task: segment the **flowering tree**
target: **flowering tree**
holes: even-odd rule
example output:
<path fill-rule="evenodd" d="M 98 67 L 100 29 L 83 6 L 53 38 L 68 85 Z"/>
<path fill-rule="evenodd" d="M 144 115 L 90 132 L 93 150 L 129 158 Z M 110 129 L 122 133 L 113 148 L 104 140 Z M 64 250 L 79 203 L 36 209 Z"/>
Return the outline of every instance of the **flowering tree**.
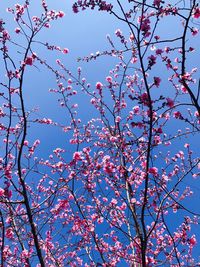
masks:
<path fill-rule="evenodd" d="M 15 32 L 8 28 L 3 19 L 0 20 L 0 37 L 2 66 L 1 89 L 1 107 L 0 111 L 1 149 L 0 168 L 1 172 L 0 195 L 0 234 L 1 266 L 104 266 L 130 266 L 134 267 L 157 266 L 199 266 L 200 262 L 195 249 L 199 244 L 194 232 L 199 222 L 198 208 L 191 207 L 190 202 L 194 203 L 196 196 L 191 189 L 199 175 L 200 163 L 197 148 L 193 141 L 198 139 L 200 106 L 199 101 L 200 85 L 195 61 L 200 13 L 200 9 L 196 0 L 186 1 L 136 0 L 107 2 L 99 0 L 77 1 L 72 8 L 75 13 L 90 8 L 97 12 L 107 12 L 116 18 L 116 22 L 123 22 L 130 34 L 126 35 L 118 28 L 115 33 L 115 39 L 107 36 L 111 49 L 80 58 L 78 62 L 96 60 L 100 57 L 113 57 L 118 61 L 103 82 L 96 77 L 96 84 L 91 84 L 83 77 L 81 68 L 76 72 L 70 71 L 60 59 L 56 61 L 56 67 L 47 62 L 48 54 L 38 55 L 36 45 L 44 47 L 48 53 L 53 50 L 68 55 L 68 49 L 37 40 L 41 32 L 48 29 L 54 21 L 63 17 L 64 12 L 51 10 L 44 0 L 38 10 L 42 7 L 41 15 L 31 15 L 31 1 L 27 0 L 8 9 L 16 23 Z M 56 95 L 68 118 L 66 125 L 48 118 L 36 118 L 36 112 L 28 109 L 24 92 L 27 86 L 26 74 L 35 68 L 39 68 L 55 77 L 56 87 L 49 91 Z M 31 142 L 31 129 L 36 124 L 47 132 L 54 126 L 64 133 L 69 141 L 60 148 L 55 147 L 47 159 L 39 158 L 40 141 Z M 83 123 L 79 112 L 77 95 L 85 95 L 91 110 L 87 123 Z M 178 31 L 172 29 L 168 34 L 163 34 L 165 25 L 177 24 Z"/>

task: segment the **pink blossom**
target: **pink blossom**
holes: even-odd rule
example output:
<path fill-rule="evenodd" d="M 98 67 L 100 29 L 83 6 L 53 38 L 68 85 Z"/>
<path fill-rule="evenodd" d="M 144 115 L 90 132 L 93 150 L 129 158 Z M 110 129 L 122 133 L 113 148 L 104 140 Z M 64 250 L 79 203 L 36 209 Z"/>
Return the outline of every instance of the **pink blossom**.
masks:
<path fill-rule="evenodd" d="M 72 7 L 74 13 L 78 13 L 79 12 L 78 7 L 75 3 Z"/>
<path fill-rule="evenodd" d="M 50 24 L 49 23 L 45 23 L 44 26 L 44 27 L 49 28 L 50 28 Z"/>
<path fill-rule="evenodd" d="M 153 37 L 156 39 L 154 40 L 158 41 L 160 38 L 161 37 L 157 35 Z"/>
<path fill-rule="evenodd" d="M 19 34 L 21 30 L 19 29 L 21 28 L 16 28 L 15 31 L 15 33 Z"/>
<path fill-rule="evenodd" d="M 24 142 L 25 147 L 26 145 L 27 147 L 29 143 L 26 139 Z"/>
<path fill-rule="evenodd" d="M 33 16 L 32 19 L 33 22 L 35 22 L 39 21 L 39 18 L 35 16 Z"/>
<path fill-rule="evenodd" d="M 182 118 L 182 114 L 178 111 L 175 111 L 177 112 L 173 112 L 175 113 L 173 114 L 176 119 L 181 119 Z"/>
<path fill-rule="evenodd" d="M 156 64 L 156 57 L 154 55 L 150 55 L 152 56 L 148 57 L 149 61 L 149 66 L 151 67 Z"/>
<path fill-rule="evenodd" d="M 158 172 L 158 169 L 156 167 L 153 167 L 149 168 L 148 172 L 154 176 L 157 176 Z"/>
<path fill-rule="evenodd" d="M 129 38 L 131 40 L 129 41 L 134 41 L 134 35 L 132 33 Z"/>
<path fill-rule="evenodd" d="M 115 119 L 115 122 L 118 123 L 121 121 L 121 117 L 119 116 L 118 115 Z"/>
<path fill-rule="evenodd" d="M 196 28 L 192 28 L 191 31 L 193 36 L 196 36 L 198 34 L 199 30 Z"/>
<path fill-rule="evenodd" d="M 192 80 L 191 73 L 187 72 L 183 75 L 182 76 L 183 81 L 184 80 L 191 81 Z"/>
<path fill-rule="evenodd" d="M 196 245 L 197 241 L 195 235 L 191 235 L 193 236 L 189 239 L 189 243 L 191 247 L 194 247 Z"/>
<path fill-rule="evenodd" d="M 195 51 L 195 48 L 191 47 L 189 47 L 189 51 L 191 52 Z"/>
<path fill-rule="evenodd" d="M 131 201 L 132 204 L 136 203 L 136 198 L 132 198 Z"/>
<path fill-rule="evenodd" d="M 160 5 L 162 0 L 154 0 L 154 3 L 153 1 L 154 6 L 155 6 L 159 7 Z"/>
<path fill-rule="evenodd" d="M 33 145 L 35 147 L 36 147 L 40 144 L 40 140 L 38 139 L 36 140 L 35 141 Z"/>
<path fill-rule="evenodd" d="M 132 65 L 133 64 L 137 62 L 138 61 L 137 57 L 134 56 L 131 60 Z"/>
<path fill-rule="evenodd" d="M 161 49 L 157 49 L 156 51 L 156 55 L 161 55 L 163 52 L 163 50 Z"/>
<path fill-rule="evenodd" d="M 159 87 L 161 82 L 161 79 L 158 77 L 154 77 L 154 85 L 157 87 Z"/>
<path fill-rule="evenodd" d="M 73 158 L 75 161 L 79 161 L 82 160 L 82 153 L 77 151 L 78 152 L 74 152 L 73 157 Z"/>
<path fill-rule="evenodd" d="M 150 31 L 151 27 L 150 26 L 150 22 L 149 18 L 144 18 L 146 19 L 142 19 L 140 29 L 141 27 L 141 31 L 143 32 L 144 37 L 148 37 L 151 33 Z M 140 19 L 141 21 L 141 18 Z"/>
<path fill-rule="evenodd" d="M 71 193 L 68 198 L 70 199 L 68 200 L 74 200 L 74 197 Z"/>
<path fill-rule="evenodd" d="M 139 106 L 134 106 L 133 109 L 134 114 L 139 114 L 139 110 L 140 110 Z"/>
<path fill-rule="evenodd" d="M 99 224 L 103 223 L 104 219 L 103 217 L 99 217 L 97 220 L 97 221 Z"/>
<path fill-rule="evenodd" d="M 115 165 L 111 162 L 106 161 L 103 168 L 104 172 L 110 175 L 114 172 L 115 172 Z"/>
<path fill-rule="evenodd" d="M 96 53 L 83 56 L 79 61 L 88 62 L 102 55 L 115 57 L 113 67 L 109 64 L 105 77 L 96 64 L 97 77 L 92 89 L 79 67 L 74 73 L 68 69 L 69 65 L 57 60 L 59 68 L 55 67 L 49 56 L 37 55 L 32 52 L 38 39 L 37 46 L 42 45 L 46 52 L 62 53 L 64 58 L 69 52 L 68 48 L 48 44 L 44 37 L 41 41 L 34 34 L 64 16 L 64 12 L 51 10 L 45 0 L 41 0 L 41 13 L 31 21 L 27 18 L 30 0 L 24 0 L 23 6 L 18 4 L 9 10 L 18 26 L 11 37 L 4 28 L 10 25 L 0 20 L 1 48 L 4 61 L 3 72 L 6 76 L 1 83 L 1 91 L 2 102 L 0 107 L 2 146 L 6 150 L 0 161 L 0 168 L 3 177 L 0 194 L 3 209 L 5 242 L 3 254 L 3 260 L 11 266 L 21 266 L 28 267 L 28 259 L 34 257 L 36 240 L 32 233 L 26 207 L 23 200 L 26 192 L 33 220 L 32 225 L 38 238 L 38 246 L 43 256 L 34 261 L 42 259 L 49 266 L 92 266 L 114 267 L 120 265 L 142 265 L 143 260 L 150 267 L 165 263 L 171 266 L 179 259 L 181 266 L 196 264 L 191 252 L 197 241 L 192 226 L 199 223 L 198 218 L 187 218 L 179 202 L 192 194 L 190 188 L 178 182 L 186 174 L 194 178 L 200 176 L 200 165 L 196 153 L 196 143 L 191 141 L 200 123 L 200 114 L 193 108 L 187 110 L 187 104 L 192 104 L 190 97 L 186 94 L 188 85 L 192 90 L 198 87 L 195 64 L 190 68 L 189 64 L 181 65 L 184 47 L 180 48 L 177 42 L 169 42 L 177 39 L 179 34 L 166 36 L 159 28 L 167 16 L 179 21 L 181 17 L 188 17 L 188 23 L 181 26 L 190 32 L 185 50 L 186 55 L 194 56 L 193 41 L 189 39 L 198 33 L 198 28 L 193 28 L 192 21 L 200 17 L 200 8 L 197 4 L 184 9 L 181 2 L 173 5 L 163 0 L 141 1 L 117 1 L 124 9 L 124 23 L 130 22 L 133 32 L 127 32 L 127 40 L 119 28 L 115 33 L 116 43 L 107 37 L 111 47 Z M 28 109 L 29 104 L 24 97 L 24 113 L 19 100 L 21 88 L 26 88 L 26 82 L 20 86 L 20 76 L 36 63 L 41 64 L 55 76 L 56 88 L 51 90 L 67 113 L 53 121 L 47 114 L 38 119 L 37 110 Z M 55 136 L 55 144 L 51 143 L 48 151 L 39 151 L 37 157 L 31 159 L 40 140 L 33 141 L 35 133 L 31 131 L 31 126 L 36 122 L 37 128 L 44 124 L 47 139 L 52 128 L 66 132 L 65 150 L 57 147 L 59 142 L 62 147 L 62 140 Z M 110 0 L 74 0 L 73 11 L 77 12 L 86 9 L 110 11 L 112 7 L 108 2 L 117 2 Z M 144 208 L 144 216 L 149 215 L 142 228 L 147 229 L 146 248 L 143 254 L 140 234 L 135 233 L 133 218 L 128 214 L 132 212 L 135 222 L 140 222 L 140 211 Z M 11 43 L 17 48 L 19 41 L 16 34 L 26 37 L 23 27 L 27 32 L 27 37 L 31 37 L 31 31 L 36 39 L 28 38 L 31 43 L 24 43 L 25 53 L 19 54 L 19 60 L 14 60 Z M 175 226 L 170 224 L 172 211 L 177 212 L 180 219 Z M 168 80 L 171 91 L 157 89 L 161 87 L 164 79 Z M 16 230 L 18 231 L 25 247 L 20 248 Z M 86 98 L 76 98 L 77 92 L 86 94 Z M 133 238 L 123 243 L 129 231 Z M 28 132 L 27 138 L 22 136 L 26 127 Z M 84 105 L 89 102 L 88 109 L 84 110 Z M 131 2 L 141 2 L 138 7 Z M 150 91 L 154 86 L 159 92 Z M 21 66 L 17 66 L 17 61 L 22 61 Z M 170 43 L 168 47 L 164 48 L 164 43 Z M 13 101 L 9 101 L 9 94 L 13 97 Z M 23 177 L 19 177 L 19 166 Z M 38 235 L 40 228 L 45 230 Z M 69 243 L 64 241 L 70 236 Z M 166 224 L 162 223 L 166 215 Z M 81 110 L 89 114 L 81 114 Z M 37 115 L 31 115 L 35 110 Z M 129 2 L 129 6 L 122 2 Z M 46 155 L 50 149 L 51 153 Z"/>
<path fill-rule="evenodd" d="M 62 54 L 68 54 L 69 52 L 70 51 L 66 48 L 64 48 L 62 52 L 64 53 Z"/>
<path fill-rule="evenodd" d="M 170 51 L 170 47 L 165 47 L 165 49 L 164 49 L 166 53 L 169 53 Z"/>
<path fill-rule="evenodd" d="M 188 93 L 188 89 L 186 87 L 182 86 L 181 87 L 181 91 L 184 93 Z"/>
<path fill-rule="evenodd" d="M 193 17 L 197 19 L 200 17 L 200 8 L 198 7 L 196 8 L 195 8 L 193 13 Z"/>
<path fill-rule="evenodd" d="M 187 143 L 185 143 L 184 147 L 187 148 L 189 148 L 190 145 Z"/>
<path fill-rule="evenodd" d="M 94 98 L 93 97 L 90 101 L 90 103 L 94 105 L 96 103 L 96 99 Z"/>
<path fill-rule="evenodd" d="M 111 203 L 112 205 L 116 205 L 118 202 L 116 199 L 112 198 Z"/>
<path fill-rule="evenodd" d="M 24 249 L 21 254 L 22 258 L 26 258 L 30 257 L 30 254 L 28 250 Z"/>
<path fill-rule="evenodd" d="M 143 93 L 140 97 L 141 100 L 144 105 L 148 105 L 149 104 L 149 100 L 148 95 L 145 91 L 145 93 Z"/>
<path fill-rule="evenodd" d="M 59 18 L 61 18 L 65 16 L 65 13 L 63 11 L 59 11 L 57 15 L 58 15 Z"/>
<path fill-rule="evenodd" d="M 107 82 L 112 83 L 112 77 L 111 76 L 107 76 L 106 79 Z"/>
<path fill-rule="evenodd" d="M 10 38 L 10 36 L 7 30 L 4 30 L 3 33 L 3 37 L 4 41 L 7 40 L 11 39 Z"/>
<path fill-rule="evenodd" d="M 10 227 L 11 228 L 7 228 L 5 234 L 5 235 L 8 239 L 12 239 L 14 235 L 13 232 L 12 228 Z"/>
<path fill-rule="evenodd" d="M 127 205 L 124 201 L 120 207 L 120 210 L 124 211 L 127 207 Z"/>
<path fill-rule="evenodd" d="M 0 188 L 0 196 L 1 198 L 4 194 L 4 189 Z"/>
<path fill-rule="evenodd" d="M 6 168 L 4 173 L 6 177 L 6 178 L 11 179 L 12 179 L 12 173 L 11 166 L 7 166 L 7 168 Z"/>
<path fill-rule="evenodd" d="M 33 65 L 33 58 L 30 56 L 26 58 L 24 62 L 26 65 L 31 65 L 29 66 Z"/>
<path fill-rule="evenodd" d="M 162 128 L 160 127 L 156 129 L 156 133 L 162 134 L 163 132 Z"/>
<path fill-rule="evenodd" d="M 101 199 L 105 202 L 108 202 L 108 199 L 105 197 L 104 197 Z"/>
<path fill-rule="evenodd" d="M 122 36 L 122 31 L 119 29 L 118 28 L 115 32 L 116 36 L 118 37 Z"/>
<path fill-rule="evenodd" d="M 168 107 L 172 108 L 174 105 L 174 101 L 170 98 L 165 99 L 167 100 L 167 103 L 166 103 Z"/>
<path fill-rule="evenodd" d="M 102 90 L 103 86 L 103 85 L 101 82 L 97 82 L 96 85 L 96 89 L 101 90 Z"/>

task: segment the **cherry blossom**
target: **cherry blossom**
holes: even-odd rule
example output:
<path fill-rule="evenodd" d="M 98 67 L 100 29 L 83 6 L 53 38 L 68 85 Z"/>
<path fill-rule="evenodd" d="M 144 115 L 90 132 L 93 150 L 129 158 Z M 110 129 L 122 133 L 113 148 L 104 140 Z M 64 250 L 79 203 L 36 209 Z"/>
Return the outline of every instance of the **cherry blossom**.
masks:
<path fill-rule="evenodd" d="M 9 14 L 0 20 L 0 53 L 2 61 L 0 115 L 1 146 L 0 165 L 1 178 L 0 195 L 0 246 L 2 254 L 0 266 L 35 266 L 39 267 L 52 266 L 114 266 L 150 267 L 157 266 L 199 266 L 200 262 L 198 257 L 199 237 L 198 230 L 200 215 L 194 204 L 198 199 L 198 185 L 200 174 L 198 140 L 200 120 L 198 63 L 195 59 L 198 58 L 199 8 L 195 1 L 178 1 L 172 5 L 171 1 L 126 1 L 82 0 L 72 1 L 72 15 L 65 15 L 78 20 L 79 12 L 90 9 L 84 14 L 94 23 L 90 12 L 99 13 L 104 28 L 104 16 L 113 19 L 114 30 L 105 37 L 104 49 L 97 45 L 96 52 L 85 54 L 84 45 L 75 65 L 73 46 L 69 52 L 67 40 L 64 40 L 64 29 L 70 34 L 71 25 L 65 25 L 64 12 L 56 9 L 53 2 L 49 5 L 46 0 L 33 4 L 30 0 L 25 0 L 7 8 Z M 32 107 L 33 94 L 43 97 L 44 107 Z M 51 34 L 57 26 L 63 33 L 57 38 Z M 162 25 L 171 25 L 172 20 L 177 30 L 173 27 L 166 33 Z M 98 71 L 99 58 L 104 60 L 103 71 Z M 91 66 L 95 66 L 96 74 L 90 73 Z M 34 86 L 33 80 L 37 81 L 40 86 Z M 73 25 L 74 33 L 78 23 Z M 51 44 L 47 36 L 54 40 Z M 80 41 L 76 34 L 76 42 Z M 50 98 L 52 102 L 46 106 Z"/>

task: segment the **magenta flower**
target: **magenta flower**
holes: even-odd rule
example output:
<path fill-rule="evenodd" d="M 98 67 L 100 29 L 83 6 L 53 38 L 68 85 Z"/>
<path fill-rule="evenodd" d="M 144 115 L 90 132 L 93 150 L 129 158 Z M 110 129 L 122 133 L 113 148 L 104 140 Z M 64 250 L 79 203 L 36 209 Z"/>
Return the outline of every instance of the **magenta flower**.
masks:
<path fill-rule="evenodd" d="M 159 87 L 161 82 L 161 79 L 158 77 L 154 77 L 154 85 L 157 87 Z"/>
<path fill-rule="evenodd" d="M 96 89 L 101 90 L 102 90 L 103 86 L 103 85 L 101 82 L 97 82 L 96 85 Z"/>
<path fill-rule="evenodd" d="M 33 65 L 33 58 L 29 56 L 29 57 L 26 58 L 24 62 L 26 66 L 27 65 L 31 65 L 29 66 Z"/>
<path fill-rule="evenodd" d="M 196 7 L 198 8 L 195 8 L 193 13 L 193 17 L 197 19 L 200 17 L 200 8 Z"/>
<path fill-rule="evenodd" d="M 153 176 L 157 176 L 158 172 L 158 169 L 155 167 L 151 167 L 151 169 L 150 167 L 148 171 L 150 175 L 151 173 Z"/>
<path fill-rule="evenodd" d="M 15 31 L 15 33 L 19 34 L 21 30 L 19 29 L 21 28 L 16 28 Z"/>
<path fill-rule="evenodd" d="M 167 106 L 171 108 L 174 106 L 174 101 L 170 98 L 165 99 L 167 100 Z"/>
<path fill-rule="evenodd" d="M 82 153 L 77 151 L 78 152 L 74 152 L 73 157 L 73 158 L 75 161 L 79 161 L 82 160 Z"/>

